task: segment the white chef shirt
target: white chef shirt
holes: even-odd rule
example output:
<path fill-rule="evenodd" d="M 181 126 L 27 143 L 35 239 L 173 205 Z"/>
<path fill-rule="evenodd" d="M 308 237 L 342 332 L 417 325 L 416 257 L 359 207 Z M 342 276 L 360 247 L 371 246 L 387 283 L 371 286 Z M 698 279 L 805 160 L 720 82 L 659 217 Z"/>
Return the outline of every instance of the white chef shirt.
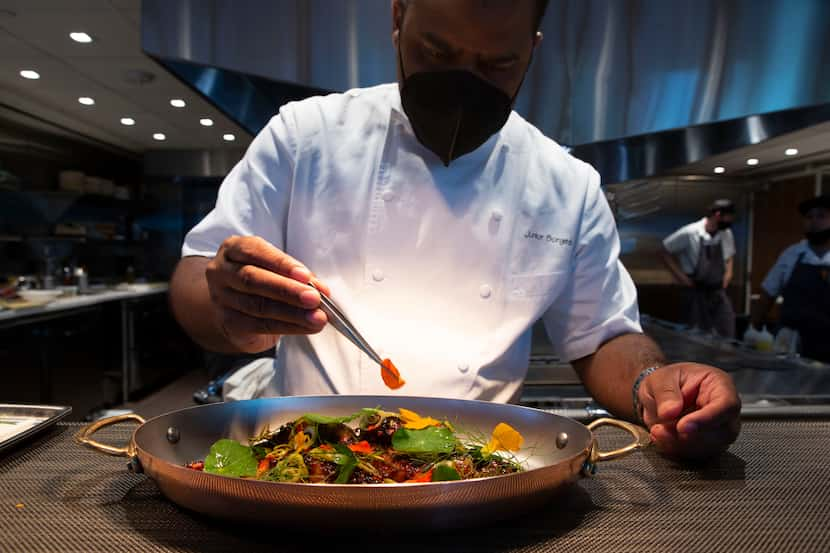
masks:
<path fill-rule="evenodd" d="M 663 245 L 667 251 L 678 258 L 682 271 L 688 275 L 694 274 L 697 265 L 700 249 L 700 239 L 703 238 L 703 244 L 707 246 L 722 243 L 724 262 L 735 255 L 736 251 L 733 234 L 730 228 L 711 235 L 705 229 L 706 217 L 682 227 L 663 240 Z"/>
<path fill-rule="evenodd" d="M 762 284 L 762 288 L 772 297 L 774 298 L 781 294 L 786 286 L 798 261 L 799 256 L 803 253 L 802 263 L 819 266 L 826 266 L 830 267 L 830 252 L 826 252 L 823 256 L 819 257 L 810 247 L 806 239 L 790 246 L 782 252 L 774 265 L 767 274 Z"/>
<path fill-rule="evenodd" d="M 332 295 L 381 356 L 391 358 L 408 383 L 393 393 L 381 381 L 379 367 L 330 326 L 314 336 L 282 336 L 268 394 L 400 394 L 507 401 L 518 399 L 527 370 L 532 324 L 542 316 L 554 348 L 568 361 L 591 354 L 610 337 L 641 331 L 634 284 L 618 259 L 619 242 L 614 219 L 599 185 L 599 175 L 588 165 L 575 159 L 514 112 L 501 131 L 476 150 L 446 166 L 417 140 L 402 108 L 397 83 L 307 99 L 283 106 L 222 183 L 215 208 L 186 236 L 182 256 L 214 256 L 223 240 L 232 235 L 258 235 L 302 262 L 331 288 Z"/>

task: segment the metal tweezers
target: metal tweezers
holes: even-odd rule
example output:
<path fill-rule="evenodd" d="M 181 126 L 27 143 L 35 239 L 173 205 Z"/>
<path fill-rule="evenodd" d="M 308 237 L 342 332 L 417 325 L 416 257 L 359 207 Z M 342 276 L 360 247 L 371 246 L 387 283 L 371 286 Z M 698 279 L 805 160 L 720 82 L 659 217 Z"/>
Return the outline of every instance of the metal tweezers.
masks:
<path fill-rule="evenodd" d="M 308 282 L 310 286 L 319 292 L 321 299 L 321 308 L 328 318 L 329 323 L 338 331 L 356 346 L 370 357 L 374 361 L 383 367 L 383 360 L 370 345 L 332 299 L 327 296 L 311 282 Z"/>

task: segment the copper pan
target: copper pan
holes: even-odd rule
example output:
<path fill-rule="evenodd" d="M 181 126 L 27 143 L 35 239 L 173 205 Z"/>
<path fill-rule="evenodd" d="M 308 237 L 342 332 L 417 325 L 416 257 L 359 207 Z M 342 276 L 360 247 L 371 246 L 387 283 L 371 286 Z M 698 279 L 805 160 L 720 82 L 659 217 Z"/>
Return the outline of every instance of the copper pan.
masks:
<path fill-rule="evenodd" d="M 525 407 L 477 401 L 413 397 L 373 396 L 321 396 L 272 398 L 214 404 L 179 410 L 145 421 L 135 413 L 101 420 L 82 429 L 78 440 L 102 452 L 129 457 L 131 469 L 149 474 L 166 497 L 183 507 L 213 517 L 247 522 L 310 527 L 338 527 L 359 525 L 381 520 L 385 530 L 412 528 L 456 528 L 514 516 L 545 503 L 562 485 L 594 472 L 596 463 L 620 457 L 648 445 L 649 435 L 639 426 L 612 419 L 600 419 L 585 426 L 568 418 Z M 488 435 L 499 422 L 506 422 L 521 432 L 526 441 L 518 456 L 525 460 L 526 472 L 481 479 L 432 483 L 355 485 L 278 483 L 226 477 L 184 468 L 186 462 L 204 458 L 213 442 L 228 437 L 244 442 L 268 423 L 273 428 L 309 412 L 341 416 L 365 407 L 379 407 L 393 412 L 402 406 L 422 414 L 451 421 L 457 428 Z M 126 420 L 140 421 L 127 447 L 108 446 L 95 441 L 90 437 L 101 428 Z M 630 432 L 633 441 L 622 449 L 601 452 L 592 431 L 605 424 Z"/>

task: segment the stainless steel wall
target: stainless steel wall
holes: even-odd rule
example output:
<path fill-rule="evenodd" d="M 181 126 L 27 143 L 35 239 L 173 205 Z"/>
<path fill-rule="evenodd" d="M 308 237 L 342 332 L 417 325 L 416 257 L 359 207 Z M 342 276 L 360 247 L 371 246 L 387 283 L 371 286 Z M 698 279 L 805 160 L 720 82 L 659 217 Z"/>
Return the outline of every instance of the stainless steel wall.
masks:
<path fill-rule="evenodd" d="M 804 106 L 830 102 L 830 0 L 554 0 L 543 24 L 545 36 L 516 108 L 551 137 L 565 144 L 582 144 Z M 367 86 L 395 79 L 395 60 L 391 44 L 390 0 L 142 0 L 142 38 L 145 51 L 155 56 L 193 61 L 324 89 L 341 90 L 357 86 Z"/>

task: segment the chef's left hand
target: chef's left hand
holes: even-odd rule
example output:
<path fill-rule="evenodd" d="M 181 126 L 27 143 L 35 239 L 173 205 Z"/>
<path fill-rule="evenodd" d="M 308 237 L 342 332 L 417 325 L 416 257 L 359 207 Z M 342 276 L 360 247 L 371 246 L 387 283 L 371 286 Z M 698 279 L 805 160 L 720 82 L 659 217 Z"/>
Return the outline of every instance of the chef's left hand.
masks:
<path fill-rule="evenodd" d="M 726 372 L 711 366 L 694 363 L 676 363 L 659 368 L 643 380 L 638 391 L 643 411 L 643 418 L 658 449 L 667 456 L 691 459 L 702 459 L 714 456 L 726 450 L 737 438 L 740 428 L 740 412 L 741 402 L 731 378 Z"/>

